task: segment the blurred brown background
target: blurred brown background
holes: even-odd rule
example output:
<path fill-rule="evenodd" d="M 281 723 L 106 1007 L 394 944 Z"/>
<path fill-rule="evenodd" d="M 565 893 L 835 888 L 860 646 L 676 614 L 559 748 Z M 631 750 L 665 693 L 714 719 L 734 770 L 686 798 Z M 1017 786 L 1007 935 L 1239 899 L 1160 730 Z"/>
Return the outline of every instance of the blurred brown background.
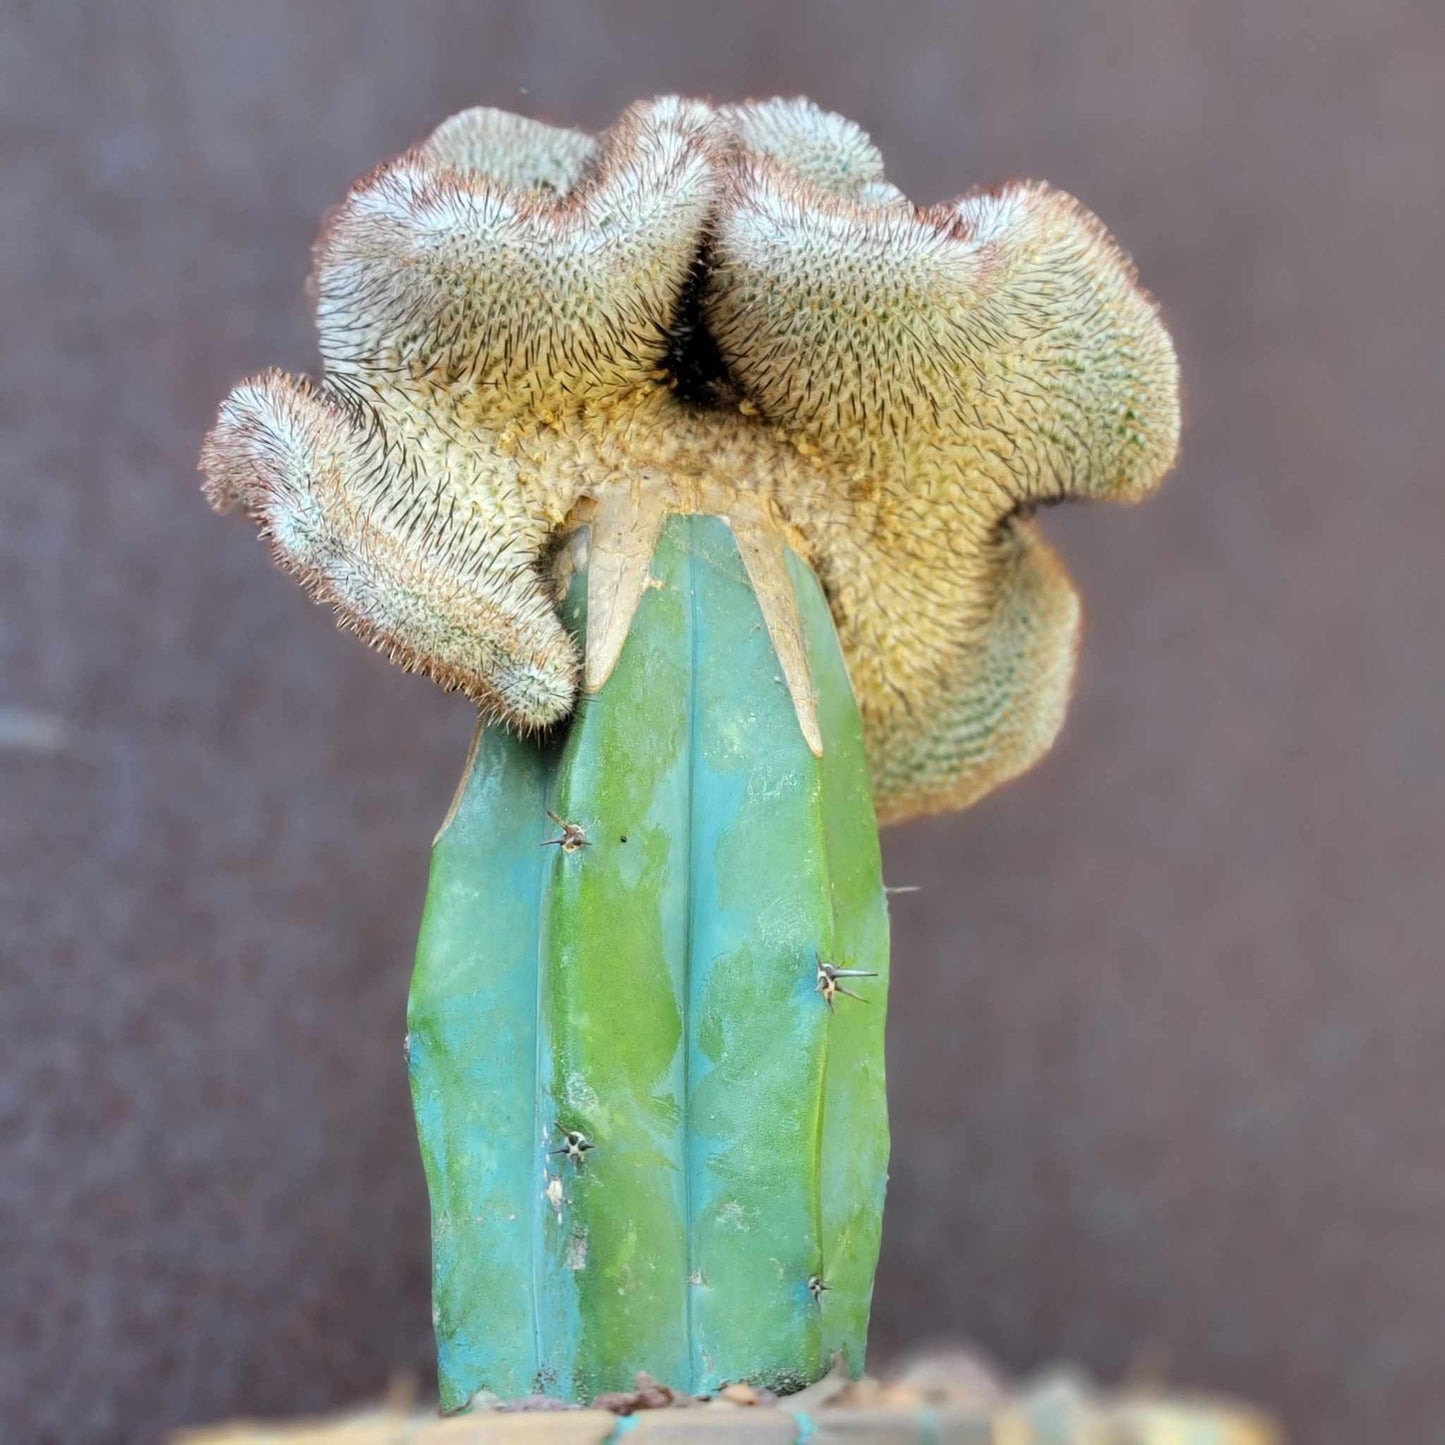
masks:
<path fill-rule="evenodd" d="M 199 439 L 226 387 L 257 367 L 315 365 L 303 283 L 317 218 L 353 178 L 461 106 L 484 102 L 596 127 L 641 93 L 809 94 L 872 131 L 900 184 L 925 202 L 1011 174 L 1042 175 L 1085 198 L 1134 254 L 1177 331 L 1189 394 L 1183 467 L 1147 508 L 1050 514 L 1091 612 L 1079 694 L 1062 746 L 1039 771 L 966 815 L 889 836 L 890 879 L 924 889 L 897 899 L 892 1055 L 896 1159 L 874 1334 L 879 1359 L 924 1336 L 967 1336 L 1019 1370 L 1066 1356 L 1112 1379 L 1132 1369 L 1243 1393 L 1280 1408 L 1303 1443 L 1423 1440 L 1445 1430 L 1445 646 L 1441 646 L 1445 8 L 1396 0 L 850 0 L 808 7 L 758 3 L 82 3 L 6 0 L 0 10 L 5 306 L 0 444 L 0 1413 L 7 1441 L 144 1441 L 172 1423 L 331 1406 L 376 1393 L 397 1369 L 428 1370 L 427 1221 L 400 1054 L 404 1000 L 430 839 L 463 761 L 469 710 L 336 634 L 242 526 L 210 517 L 192 474 Z"/>

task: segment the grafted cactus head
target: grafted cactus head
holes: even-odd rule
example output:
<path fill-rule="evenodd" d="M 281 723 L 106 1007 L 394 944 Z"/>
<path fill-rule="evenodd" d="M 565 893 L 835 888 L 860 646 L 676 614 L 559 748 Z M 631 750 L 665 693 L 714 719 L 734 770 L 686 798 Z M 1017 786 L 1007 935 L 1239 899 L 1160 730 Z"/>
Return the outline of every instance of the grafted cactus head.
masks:
<path fill-rule="evenodd" d="M 965 804 L 1030 765 L 1054 740 L 1069 694 L 1080 610 L 1070 581 L 1030 518 L 1038 506 L 1076 496 L 1136 500 L 1173 464 L 1179 425 L 1175 352 L 1153 304 L 1101 224 L 1070 197 L 1041 184 L 1016 183 L 921 209 L 886 182 L 878 153 L 859 128 L 800 99 L 721 107 L 665 98 L 633 107 L 600 140 L 487 109 L 455 116 L 422 145 L 359 181 L 320 238 L 314 263 L 324 382 L 266 373 L 232 392 L 202 453 L 208 495 L 219 508 L 238 501 L 259 521 L 279 560 L 365 638 L 523 731 L 552 726 L 608 674 L 646 580 L 652 545 L 669 510 L 727 516 L 756 585 L 805 733 L 814 740 L 808 680 L 780 580 L 784 545 L 795 547 L 821 577 L 863 714 L 878 809 L 884 820 Z M 551 560 L 559 537 L 586 520 L 593 527 L 587 659 L 560 623 Z"/>

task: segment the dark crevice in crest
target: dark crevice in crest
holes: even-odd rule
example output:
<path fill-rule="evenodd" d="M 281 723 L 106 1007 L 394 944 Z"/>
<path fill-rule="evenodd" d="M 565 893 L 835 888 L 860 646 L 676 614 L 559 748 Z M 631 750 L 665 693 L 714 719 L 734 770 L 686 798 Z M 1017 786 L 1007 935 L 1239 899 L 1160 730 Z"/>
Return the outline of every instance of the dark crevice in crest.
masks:
<path fill-rule="evenodd" d="M 1018 501 L 1000 520 L 999 526 L 1001 530 L 1017 522 L 1027 522 L 1039 513 L 1059 507 L 1069 506 L 1083 499 L 1079 494 L 1062 489 L 1056 492 L 1027 498 Z"/>
<path fill-rule="evenodd" d="M 705 239 L 699 248 L 668 333 L 665 362 L 671 385 L 679 400 L 704 408 L 714 408 L 735 405 L 741 394 L 731 377 L 718 345 L 705 323 L 702 308 L 703 295 L 712 269 L 710 240 Z"/>

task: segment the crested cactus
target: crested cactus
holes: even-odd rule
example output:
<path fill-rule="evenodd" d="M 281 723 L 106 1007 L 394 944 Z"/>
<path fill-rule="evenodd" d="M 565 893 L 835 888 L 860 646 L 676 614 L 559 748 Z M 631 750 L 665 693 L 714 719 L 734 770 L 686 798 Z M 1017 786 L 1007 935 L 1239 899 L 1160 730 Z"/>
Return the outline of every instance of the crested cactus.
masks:
<path fill-rule="evenodd" d="M 601 140 L 487 110 L 466 112 L 356 185 L 317 243 L 315 284 L 325 378 L 319 385 L 271 372 L 234 390 L 202 452 L 210 500 L 247 509 L 285 565 L 368 641 L 476 702 L 480 726 L 452 812 L 437 838 L 409 1010 L 408 1046 L 418 1127 L 433 1205 L 435 1313 L 444 1404 L 461 1407 L 477 1390 L 581 1396 L 626 1385 L 639 1369 L 694 1391 L 745 1378 L 786 1391 L 817 1377 L 835 1355 L 861 1370 L 887 1160 L 882 1048 L 888 946 L 875 823 L 965 804 L 1034 762 L 1059 730 L 1071 681 L 1079 608 L 1066 574 L 1030 519 L 1038 506 L 1070 497 L 1141 498 L 1171 465 L 1178 434 L 1177 364 L 1156 310 L 1100 224 L 1067 195 L 1026 183 L 918 209 L 893 188 L 861 130 L 800 100 L 719 107 L 668 98 L 632 108 Z"/>

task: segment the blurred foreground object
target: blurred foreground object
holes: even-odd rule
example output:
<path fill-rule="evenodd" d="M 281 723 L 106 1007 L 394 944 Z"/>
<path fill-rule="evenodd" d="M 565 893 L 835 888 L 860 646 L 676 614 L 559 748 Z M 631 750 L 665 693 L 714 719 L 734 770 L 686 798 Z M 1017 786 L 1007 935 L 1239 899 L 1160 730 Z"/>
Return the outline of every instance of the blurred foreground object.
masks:
<path fill-rule="evenodd" d="M 182 1434 L 173 1445 L 513 1445 L 603 1445 L 622 1438 L 689 1445 L 733 1441 L 763 1445 L 793 1445 L 796 1441 L 936 1445 L 1284 1445 L 1284 1438 L 1266 1415 L 1246 1407 L 1202 1397 L 1173 1397 L 1142 1390 L 1101 1394 L 1072 1372 L 1055 1372 L 1025 1386 L 1007 1390 L 969 1354 L 953 1352 L 922 1360 L 887 1383 L 869 1378 L 850 1382 L 836 1373 L 797 1395 L 777 1400 L 737 1386 L 710 1402 L 697 1402 L 640 1379 L 637 1403 L 619 1398 L 610 1410 L 588 1409 L 524 1411 L 480 1403 L 471 1414 L 447 1419 L 416 1413 L 400 1403 L 339 1418 L 288 1425 L 238 1424 Z"/>

